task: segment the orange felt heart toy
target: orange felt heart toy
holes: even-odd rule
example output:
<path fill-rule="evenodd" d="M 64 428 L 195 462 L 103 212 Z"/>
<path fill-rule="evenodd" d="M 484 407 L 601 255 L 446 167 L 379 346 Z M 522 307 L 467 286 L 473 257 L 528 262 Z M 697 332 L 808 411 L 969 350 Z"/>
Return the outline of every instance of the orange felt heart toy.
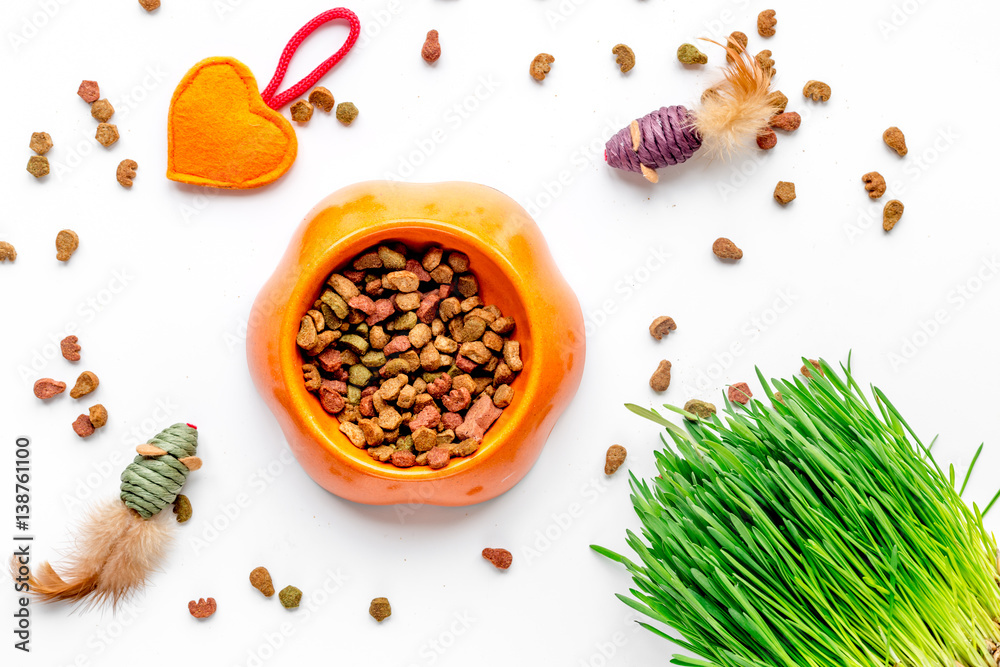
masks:
<path fill-rule="evenodd" d="M 303 94 L 346 55 L 360 35 L 360 22 L 354 12 L 338 7 L 318 15 L 297 32 L 282 53 L 277 69 L 266 89 L 260 93 L 256 80 L 247 66 L 233 58 L 215 57 L 201 61 L 186 74 L 174 92 L 168 116 L 168 179 L 184 183 L 226 189 L 252 189 L 272 183 L 288 171 L 296 157 L 298 144 L 292 125 L 278 110 L 290 101 Z M 350 33 L 343 46 L 302 80 L 283 93 L 276 93 L 297 47 L 316 29 L 327 22 L 345 18 L 350 24 Z"/>

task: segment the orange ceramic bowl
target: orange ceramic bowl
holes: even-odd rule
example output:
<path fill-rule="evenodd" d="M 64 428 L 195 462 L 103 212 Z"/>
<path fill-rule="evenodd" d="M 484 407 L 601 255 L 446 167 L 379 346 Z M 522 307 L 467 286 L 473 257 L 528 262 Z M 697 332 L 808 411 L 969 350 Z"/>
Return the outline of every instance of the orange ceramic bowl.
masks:
<path fill-rule="evenodd" d="M 472 183 L 409 184 L 376 181 L 356 184 L 334 193 L 314 208 L 297 230 L 281 262 L 256 299 L 248 324 L 247 351 L 250 371 L 258 390 L 275 415 L 298 461 L 316 482 L 339 497 L 367 504 L 420 503 L 451 506 L 469 505 L 496 497 L 516 484 L 536 461 L 556 421 L 579 388 L 585 360 L 584 322 L 578 300 L 559 272 L 537 225 L 519 205 L 494 189 Z M 487 433 L 477 453 L 454 460 L 438 471 L 424 466 L 403 469 L 374 460 L 340 433 L 338 422 L 304 386 L 302 371 L 303 357 L 295 343 L 300 319 L 318 297 L 329 274 L 371 246 L 398 240 L 417 252 L 433 244 L 467 253 L 480 284 L 480 296 L 516 319 L 513 339 L 520 342 L 524 367 L 512 383 L 516 396 Z"/>

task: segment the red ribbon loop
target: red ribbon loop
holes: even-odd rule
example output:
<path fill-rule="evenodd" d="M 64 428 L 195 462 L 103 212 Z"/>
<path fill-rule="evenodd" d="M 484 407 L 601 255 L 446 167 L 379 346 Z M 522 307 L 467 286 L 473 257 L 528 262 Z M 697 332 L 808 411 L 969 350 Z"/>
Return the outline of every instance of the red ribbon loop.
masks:
<path fill-rule="evenodd" d="M 260 95 L 267 106 L 276 111 L 304 93 L 343 58 L 355 44 L 360 34 L 360 22 L 356 14 L 345 8 L 336 8 L 322 13 L 311 20 L 294 35 L 283 51 L 275 72 L 269 84 Z M 277 88 L 282 82 L 294 53 L 310 34 L 326 23 L 338 19 L 346 19 L 350 25 L 350 33 L 343 46 L 334 54 L 322 63 L 308 75 L 283 93 L 276 95 Z"/>

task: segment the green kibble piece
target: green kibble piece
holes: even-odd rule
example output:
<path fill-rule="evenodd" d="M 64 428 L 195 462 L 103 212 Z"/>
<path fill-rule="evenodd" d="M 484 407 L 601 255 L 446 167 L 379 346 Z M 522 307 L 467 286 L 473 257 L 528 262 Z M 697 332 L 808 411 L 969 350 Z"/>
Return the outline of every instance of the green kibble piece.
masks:
<path fill-rule="evenodd" d="M 279 600 L 283 607 L 287 609 L 297 608 L 300 604 L 303 594 L 301 590 L 293 586 L 289 585 L 282 589 L 278 594 Z"/>
<path fill-rule="evenodd" d="M 367 385 L 373 376 L 372 372 L 362 364 L 355 364 L 350 366 L 348 372 L 348 380 L 351 385 L 362 387 Z"/>
<path fill-rule="evenodd" d="M 361 363 L 368 368 L 378 368 L 386 364 L 387 360 L 384 353 L 379 350 L 371 350 L 361 357 Z"/>
<path fill-rule="evenodd" d="M 193 511 L 192 506 L 188 497 L 182 494 L 178 494 L 174 500 L 173 513 L 177 515 L 176 519 L 178 523 L 183 523 L 189 520 L 192 516 Z"/>
<path fill-rule="evenodd" d="M 370 329 L 366 323 L 362 322 L 355 326 L 355 332 L 356 334 L 365 338 L 368 338 Z"/>
<path fill-rule="evenodd" d="M 326 290 L 322 295 L 320 300 L 329 306 L 337 317 L 342 320 L 346 319 L 350 311 L 348 304 L 341 296 L 332 290 Z"/>
<path fill-rule="evenodd" d="M 356 106 L 352 103 L 348 102 L 337 104 L 336 113 L 336 117 L 338 121 L 345 125 L 350 125 L 357 117 L 359 112 Z"/>
<path fill-rule="evenodd" d="M 352 404 L 355 405 L 359 404 L 362 396 L 362 389 L 350 383 L 347 387 L 347 401 Z"/>
<path fill-rule="evenodd" d="M 443 374 L 440 372 L 424 372 L 421 377 L 427 384 L 431 384 L 439 378 Z"/>
<path fill-rule="evenodd" d="M 686 64 L 706 64 L 708 61 L 707 55 L 703 53 L 695 46 L 689 43 L 685 43 L 678 47 L 677 53 L 677 57 L 680 62 Z"/>
<path fill-rule="evenodd" d="M 394 319 L 388 326 L 387 329 L 391 331 L 408 331 L 416 326 L 418 319 L 416 313 L 413 311 L 409 311 Z"/>
<path fill-rule="evenodd" d="M 390 359 L 381 372 L 384 377 L 390 378 L 402 373 L 406 375 L 409 371 L 409 364 L 404 360 L 400 358 Z"/>
<path fill-rule="evenodd" d="M 340 340 L 340 344 L 349 349 L 357 355 L 363 355 L 369 350 L 369 342 L 357 334 L 349 334 L 341 337 Z"/>
<path fill-rule="evenodd" d="M 341 318 L 337 317 L 332 308 L 325 303 L 321 303 L 320 308 L 324 318 L 326 328 L 330 330 L 335 330 L 339 328 L 342 322 Z"/>
<path fill-rule="evenodd" d="M 696 399 L 690 399 L 684 406 L 684 410 L 695 415 L 699 418 L 705 420 L 709 420 L 712 416 L 716 414 L 716 407 L 711 403 Z M 684 418 L 693 421 L 689 416 Z"/>
<path fill-rule="evenodd" d="M 380 246 L 377 250 L 377 254 L 383 263 L 383 267 L 388 271 L 401 270 L 405 268 L 406 263 L 406 259 L 404 255 L 385 246 Z"/>
<path fill-rule="evenodd" d="M 396 450 L 403 450 L 412 451 L 414 447 L 413 439 L 411 435 L 399 438 L 395 444 Z"/>
<path fill-rule="evenodd" d="M 454 364 L 448 368 L 447 373 L 449 375 L 453 378 L 463 374 L 463 371 Z"/>

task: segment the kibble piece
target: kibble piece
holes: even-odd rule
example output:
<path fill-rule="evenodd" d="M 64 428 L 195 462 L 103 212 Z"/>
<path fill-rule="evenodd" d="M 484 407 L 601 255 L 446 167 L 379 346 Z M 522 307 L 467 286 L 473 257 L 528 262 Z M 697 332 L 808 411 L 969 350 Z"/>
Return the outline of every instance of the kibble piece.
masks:
<path fill-rule="evenodd" d="M 626 73 L 634 67 L 635 61 L 635 56 L 633 50 L 625 44 L 619 44 L 612 48 L 612 52 L 616 57 L 616 62 L 619 66 L 622 73 Z"/>
<path fill-rule="evenodd" d="M 653 320 L 649 327 L 649 332 L 652 337 L 657 340 L 661 340 L 665 336 L 669 335 L 670 332 L 676 330 L 676 324 L 672 317 L 666 316 L 659 316 Z"/>
<path fill-rule="evenodd" d="M 91 111 L 92 117 L 101 123 L 105 123 L 114 115 L 115 111 L 113 107 L 107 99 L 101 99 L 94 102 L 91 106 Z"/>
<path fill-rule="evenodd" d="M 765 128 L 757 135 L 756 142 L 759 148 L 763 150 L 770 150 L 777 144 L 777 137 L 774 131 L 769 128 Z"/>
<path fill-rule="evenodd" d="M 78 378 L 70 394 L 71 398 L 78 399 L 95 391 L 100 384 L 97 375 L 90 371 L 84 371 Z"/>
<path fill-rule="evenodd" d="M 32 134 L 29 144 L 30 149 L 37 153 L 39 155 L 43 155 L 49 151 L 53 146 L 53 142 L 50 135 L 45 132 L 36 132 Z"/>
<path fill-rule="evenodd" d="M 11 244 L 7 242 L 0 242 L 0 262 L 10 261 L 12 262 L 16 260 L 17 255 L 15 247 Z"/>
<path fill-rule="evenodd" d="M 724 237 L 720 237 L 713 243 L 712 250 L 715 255 L 721 259 L 726 260 L 740 260 L 743 256 L 742 250 L 735 245 L 730 239 Z"/>
<path fill-rule="evenodd" d="M 437 61 L 441 54 L 441 48 L 439 40 L 439 35 L 438 31 L 433 29 L 427 32 L 426 38 L 421 50 L 421 57 L 428 63 L 433 63 Z"/>
<path fill-rule="evenodd" d="M 883 139 L 887 146 L 891 147 L 900 157 L 905 156 L 908 152 L 905 141 L 905 137 L 903 133 L 898 127 L 892 126 L 885 130 L 883 134 Z"/>
<path fill-rule="evenodd" d="M 266 597 L 270 597 L 274 595 L 275 591 L 270 573 L 265 567 L 259 566 L 251 571 L 249 578 L 251 585 Z"/>
<path fill-rule="evenodd" d="M 108 418 L 108 413 L 105 407 L 101 404 L 96 404 L 89 408 L 89 418 L 94 428 L 101 428 L 106 425 Z"/>
<path fill-rule="evenodd" d="M 292 119 L 293 120 L 299 123 L 306 123 L 312 118 L 313 112 L 313 105 L 308 101 L 304 99 L 301 99 L 292 104 L 290 111 Z"/>
<path fill-rule="evenodd" d="M 773 195 L 775 200 L 782 205 L 786 205 L 796 198 L 795 184 L 792 182 L 779 181 L 776 185 Z"/>
<path fill-rule="evenodd" d="M 372 600 L 370 604 L 369 613 L 376 621 L 381 622 L 390 616 L 392 612 L 390 602 L 384 597 L 377 597 Z"/>
<path fill-rule="evenodd" d="M 131 188 L 136 177 L 136 172 L 138 165 L 136 161 L 129 159 L 121 161 L 117 167 L 116 176 L 117 181 L 122 187 Z"/>
<path fill-rule="evenodd" d="M 873 171 L 863 175 L 862 179 L 865 188 L 871 199 L 879 199 L 886 191 L 887 187 L 884 177 L 878 172 Z"/>
<path fill-rule="evenodd" d="M 769 122 L 770 127 L 784 131 L 789 132 L 795 131 L 801 124 L 801 116 L 796 112 L 783 112 L 772 116 Z"/>
<path fill-rule="evenodd" d="M 788 103 L 788 98 L 779 89 L 778 91 L 774 91 L 769 94 L 768 99 L 769 104 L 776 110 L 776 113 L 784 113 Z"/>
<path fill-rule="evenodd" d="M 100 92 L 98 83 L 95 81 L 87 80 L 83 80 L 80 85 L 77 93 L 83 100 L 89 104 L 96 102 L 100 97 Z"/>
<path fill-rule="evenodd" d="M 819 371 L 821 375 L 825 376 L 825 372 L 822 368 L 821 364 L 818 360 L 810 359 L 809 363 L 814 369 Z M 810 369 L 804 364 L 800 367 L 800 373 L 807 378 L 812 379 L 812 373 Z"/>
<path fill-rule="evenodd" d="M 716 407 L 711 403 L 696 399 L 691 399 L 685 403 L 684 410 L 695 415 L 701 419 L 710 419 L 712 415 L 716 414 Z"/>
<path fill-rule="evenodd" d="M 650 387 L 655 391 L 660 392 L 666 391 L 669 386 L 671 378 L 671 362 L 666 360 L 661 360 L 656 370 L 651 377 L 649 383 Z"/>
<path fill-rule="evenodd" d="M 747 383 L 743 382 L 739 382 L 729 386 L 727 393 L 728 401 L 746 405 L 752 397 L 752 393 Z"/>
<path fill-rule="evenodd" d="M 182 494 L 178 494 L 175 498 L 172 511 L 176 516 L 177 523 L 185 523 L 192 517 L 193 511 L 191 503 L 188 497 Z"/>
<path fill-rule="evenodd" d="M 432 469 L 441 469 L 447 465 L 451 457 L 451 453 L 450 448 L 442 446 L 435 446 L 428 452 L 427 465 Z"/>
<path fill-rule="evenodd" d="M 759 13 L 757 20 L 757 26 L 758 34 L 763 37 L 771 37 L 776 33 L 775 28 L 777 21 L 775 17 L 776 13 L 774 9 L 768 9 Z"/>
<path fill-rule="evenodd" d="M 72 427 L 74 431 L 79 437 L 84 438 L 88 437 L 96 431 L 87 414 L 82 414 L 73 422 Z"/>
<path fill-rule="evenodd" d="M 61 230 L 57 235 L 56 242 L 57 256 L 57 260 L 64 262 L 68 261 L 79 246 L 79 238 L 77 234 L 71 230 Z"/>
<path fill-rule="evenodd" d="M 826 102 L 831 98 L 832 91 L 830 86 L 823 82 L 815 80 L 810 80 L 805 85 L 803 89 L 803 94 L 806 98 L 810 98 L 814 101 L 819 101 Z"/>
<path fill-rule="evenodd" d="M 885 204 L 883 212 L 883 229 L 887 232 L 891 231 L 896 224 L 900 221 L 904 211 L 904 205 L 898 200 L 891 200 Z"/>
<path fill-rule="evenodd" d="M 627 458 L 627 449 L 617 443 L 608 448 L 606 455 L 606 459 L 604 471 L 606 475 L 613 475 Z"/>
<path fill-rule="evenodd" d="M 336 117 L 339 122 L 346 126 L 351 125 L 358 116 L 359 112 L 356 106 L 350 102 L 344 102 L 337 105 L 336 112 Z"/>
<path fill-rule="evenodd" d="M 509 550 L 501 548 L 484 548 L 482 551 L 482 557 L 492 563 L 497 569 L 506 570 L 511 566 L 513 557 Z"/>
<path fill-rule="evenodd" d="M 48 158 L 36 155 L 30 157 L 26 168 L 28 172 L 36 178 L 44 177 L 50 173 Z"/>
<path fill-rule="evenodd" d="M 119 140 L 119 133 L 116 125 L 105 123 L 100 123 L 98 126 L 95 137 L 100 144 L 106 148 L 108 148 Z"/>
<path fill-rule="evenodd" d="M 746 34 L 739 31 L 733 31 L 727 39 L 727 46 L 738 55 L 745 51 L 748 44 L 748 38 Z M 732 56 L 727 50 L 727 62 L 733 62 Z"/>
<path fill-rule="evenodd" d="M 309 95 L 308 100 L 313 106 L 323 111 L 328 113 L 333 110 L 335 103 L 334 95 L 326 88 L 318 85 Z"/>
<path fill-rule="evenodd" d="M 695 45 L 688 43 L 684 43 L 677 48 L 677 58 L 681 63 L 690 65 L 699 64 L 706 64 L 708 61 L 707 55 L 700 51 Z"/>
<path fill-rule="evenodd" d="M 34 395 L 39 399 L 46 400 L 64 392 L 66 388 L 66 383 L 49 378 L 44 378 L 35 382 L 33 388 Z"/>
<path fill-rule="evenodd" d="M 140 5 L 148 12 L 151 12 L 159 8 L 161 4 L 161 0 L 138 0 Z"/>
<path fill-rule="evenodd" d="M 495 390 L 492 399 L 495 406 L 501 408 L 507 407 L 512 401 L 515 393 L 513 388 L 506 384 L 500 384 Z"/>
<path fill-rule="evenodd" d="M 539 53 L 532 61 L 529 70 L 531 77 L 540 82 L 544 80 L 551 69 L 551 65 L 555 59 L 552 55 L 545 53 Z"/>
<path fill-rule="evenodd" d="M 765 49 L 755 55 L 755 60 L 760 68 L 768 77 L 772 78 L 776 75 L 775 63 L 770 50 Z"/>
<path fill-rule="evenodd" d="M 279 600 L 283 607 L 287 609 L 297 608 L 300 604 L 303 595 L 301 590 L 294 586 L 289 585 L 282 589 L 278 594 Z"/>
<path fill-rule="evenodd" d="M 200 619 L 211 617 L 217 610 L 217 604 L 214 598 L 209 597 L 208 599 L 200 598 L 197 602 L 191 600 L 188 604 L 189 613 L 194 617 Z M 157 4 L 160 0 L 156 0 Z"/>

